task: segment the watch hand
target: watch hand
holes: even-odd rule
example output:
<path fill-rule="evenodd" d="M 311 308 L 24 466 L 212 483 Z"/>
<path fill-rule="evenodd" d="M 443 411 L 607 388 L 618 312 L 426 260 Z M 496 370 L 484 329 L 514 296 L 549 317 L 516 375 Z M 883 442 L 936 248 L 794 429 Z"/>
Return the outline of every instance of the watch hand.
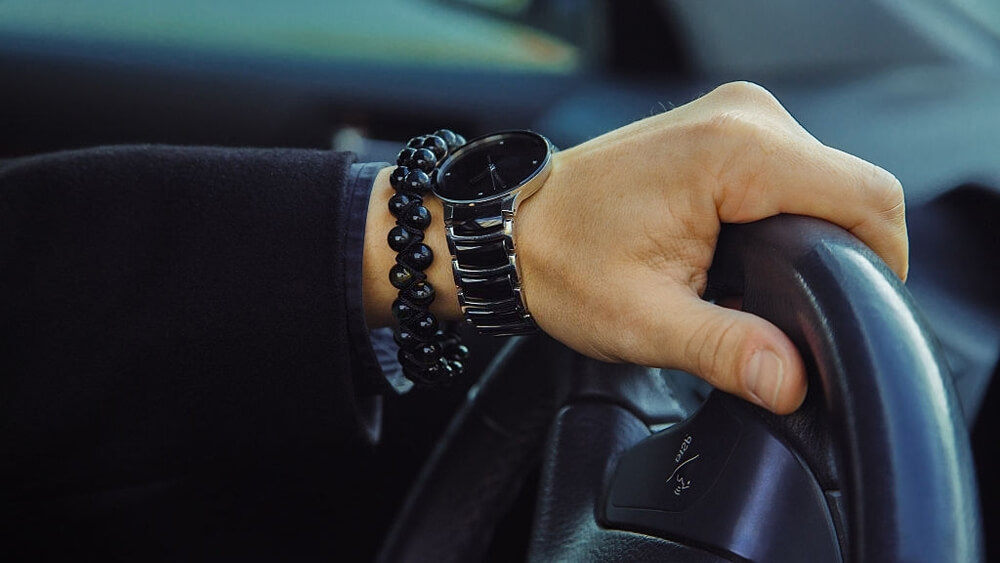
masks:
<path fill-rule="evenodd" d="M 496 166 L 492 161 L 491 155 L 487 155 L 487 160 L 488 166 L 483 171 L 469 179 L 469 186 L 477 184 L 485 178 L 487 174 L 489 174 L 494 192 L 497 192 L 497 184 L 499 183 L 501 189 L 506 189 L 506 185 L 502 178 L 499 174 Z"/>
<path fill-rule="evenodd" d="M 502 178 L 497 170 L 495 165 L 491 164 L 490 173 L 491 171 L 491 178 L 493 182 L 494 191 L 496 191 L 497 184 L 499 183 L 501 189 L 506 189 L 506 185 Z"/>
<path fill-rule="evenodd" d="M 493 190 L 494 194 L 497 190 L 496 181 L 497 180 L 496 173 L 496 169 L 495 164 L 493 164 L 490 157 L 488 155 L 488 163 L 489 161 L 488 172 L 490 173 L 490 177 Z"/>
<path fill-rule="evenodd" d="M 488 167 L 478 174 L 469 179 L 469 185 L 473 185 L 476 184 L 486 177 L 486 175 L 491 173 L 491 167 L 493 167 L 492 162 L 490 162 Z"/>
<path fill-rule="evenodd" d="M 497 184 L 499 183 L 501 189 L 506 189 L 506 185 L 502 178 L 499 174 L 496 166 L 492 161 L 491 155 L 487 155 L 488 166 L 488 170 L 491 176 L 491 180 L 493 187 L 494 192 L 498 191 L 497 190 Z"/>

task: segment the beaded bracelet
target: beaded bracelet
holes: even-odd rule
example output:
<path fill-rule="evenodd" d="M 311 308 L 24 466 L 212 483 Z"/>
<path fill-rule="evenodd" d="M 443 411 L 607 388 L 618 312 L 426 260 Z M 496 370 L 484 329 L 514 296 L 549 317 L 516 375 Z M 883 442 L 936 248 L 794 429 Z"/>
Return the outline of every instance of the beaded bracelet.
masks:
<path fill-rule="evenodd" d="M 465 138 L 443 128 L 433 134 L 415 137 L 400 151 L 390 182 L 395 191 L 388 204 L 389 210 L 397 220 L 396 225 L 388 234 L 388 245 L 397 252 L 396 263 L 389 272 L 390 283 L 400 292 L 392 305 L 392 313 L 397 322 L 394 338 L 399 347 L 398 357 L 405 376 L 419 386 L 437 386 L 451 381 L 463 371 L 462 361 L 468 356 L 468 348 L 463 345 L 453 326 L 439 326 L 438 320 L 429 308 L 435 297 L 435 293 L 424 272 L 433 261 L 433 251 L 424 242 L 424 230 L 431 224 L 431 214 L 423 204 L 423 196 L 431 187 L 438 164 L 452 151 L 465 143 Z"/>

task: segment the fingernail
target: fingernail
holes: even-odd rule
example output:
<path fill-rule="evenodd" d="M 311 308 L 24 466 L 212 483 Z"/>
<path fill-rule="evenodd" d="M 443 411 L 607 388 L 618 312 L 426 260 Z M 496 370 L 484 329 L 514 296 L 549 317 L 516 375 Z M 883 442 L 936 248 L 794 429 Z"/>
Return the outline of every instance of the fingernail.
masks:
<path fill-rule="evenodd" d="M 756 351 L 744 368 L 744 380 L 753 400 L 762 406 L 770 410 L 774 410 L 784 378 L 783 362 L 772 350 L 765 349 Z"/>

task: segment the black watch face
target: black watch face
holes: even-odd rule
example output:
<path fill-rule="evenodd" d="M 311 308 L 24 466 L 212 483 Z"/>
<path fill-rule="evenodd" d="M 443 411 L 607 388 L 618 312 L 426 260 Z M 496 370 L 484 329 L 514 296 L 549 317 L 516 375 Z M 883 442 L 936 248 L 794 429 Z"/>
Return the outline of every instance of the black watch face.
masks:
<path fill-rule="evenodd" d="M 549 154 L 549 146 L 546 140 L 538 134 L 524 131 L 499 133 L 473 140 L 458 150 L 444 162 L 438 172 L 436 192 L 442 198 L 454 201 L 470 201 L 490 198 L 504 193 L 517 187 L 539 171 Z"/>

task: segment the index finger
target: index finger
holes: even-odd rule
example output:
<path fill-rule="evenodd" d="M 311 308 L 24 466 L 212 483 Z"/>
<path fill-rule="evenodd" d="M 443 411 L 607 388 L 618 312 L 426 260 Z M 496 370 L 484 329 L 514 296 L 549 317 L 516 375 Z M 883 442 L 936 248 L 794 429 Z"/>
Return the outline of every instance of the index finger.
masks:
<path fill-rule="evenodd" d="M 725 222 L 748 222 L 780 213 L 808 215 L 828 220 L 848 230 L 872 248 L 901 279 L 905 280 L 908 272 L 908 243 L 905 219 L 905 202 L 901 184 L 892 174 L 880 167 L 862 159 L 818 142 L 806 143 L 797 138 L 778 150 L 762 152 L 762 161 L 743 189 L 748 190 L 738 207 L 727 207 L 723 201 L 718 206 L 720 219 Z"/>

